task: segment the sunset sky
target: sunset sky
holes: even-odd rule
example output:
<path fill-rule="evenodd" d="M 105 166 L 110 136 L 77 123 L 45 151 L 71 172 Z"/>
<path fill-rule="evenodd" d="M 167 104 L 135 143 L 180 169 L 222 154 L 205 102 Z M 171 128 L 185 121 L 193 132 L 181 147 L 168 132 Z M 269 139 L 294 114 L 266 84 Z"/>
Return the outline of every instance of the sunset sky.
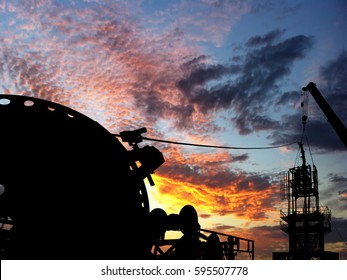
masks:
<path fill-rule="evenodd" d="M 154 0 L 110 1 L 104 0 L 68 1 L 32 0 L 14 1 L 0 0 L 0 93 L 33 96 L 62 104 L 78 111 L 97 121 L 112 133 L 147 127 L 146 137 L 182 142 L 250 148 L 276 146 L 300 141 L 302 134 L 301 88 L 313 81 L 346 126 L 347 120 L 347 1 L 329 0 L 257 0 L 175 0 L 166 1 Z M 153 145 L 162 151 L 166 161 L 153 176 L 155 187 L 148 186 L 151 210 L 160 206 L 168 213 L 178 213 L 184 205 L 191 204 L 197 209 L 201 227 L 255 240 L 255 259 L 272 259 L 272 251 L 287 251 L 288 236 L 279 229 L 281 202 L 279 194 L 280 173 L 301 164 L 297 144 L 274 149 L 216 149 L 168 144 L 145 140 L 141 145 Z M 311 96 L 309 96 L 308 115 L 304 145 L 308 163 L 318 166 L 320 202 L 332 210 L 332 232 L 326 236 L 326 250 L 340 252 L 340 259 L 347 259 L 347 185 L 346 162 L 347 150 Z"/>

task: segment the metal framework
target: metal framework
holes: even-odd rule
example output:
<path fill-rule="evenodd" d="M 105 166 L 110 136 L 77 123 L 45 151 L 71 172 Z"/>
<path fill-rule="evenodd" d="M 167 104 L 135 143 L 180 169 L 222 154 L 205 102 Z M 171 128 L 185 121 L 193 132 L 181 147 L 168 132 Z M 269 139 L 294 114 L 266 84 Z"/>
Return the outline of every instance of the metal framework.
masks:
<path fill-rule="evenodd" d="M 197 248 L 197 259 L 216 259 L 233 260 L 237 259 L 237 255 L 240 253 L 244 254 L 245 253 L 249 255 L 249 259 L 254 260 L 254 241 L 252 240 L 239 237 L 218 232 L 205 229 L 199 229 L 199 242 Z M 176 259 L 176 251 L 177 245 L 180 241 L 180 239 L 161 239 L 153 244 L 152 251 L 155 258 L 160 259 Z M 216 244 L 216 250 L 212 250 L 215 252 L 212 256 L 210 250 L 209 237 L 205 234 L 209 234 L 209 236 L 218 236 L 218 240 L 222 239 L 226 239 L 225 241 L 221 241 Z"/>
<path fill-rule="evenodd" d="M 289 169 L 289 171 L 284 173 L 281 183 L 281 198 L 287 200 L 287 209 L 281 212 L 281 219 L 280 226 L 282 231 L 288 234 L 289 238 L 289 252 L 273 252 L 273 259 L 338 259 L 338 253 L 326 252 L 324 249 L 324 236 L 327 232 L 331 232 L 331 210 L 326 206 L 320 206 L 319 202 L 318 179 L 318 173 L 315 165 L 311 166 L 306 164 L 305 155 L 302 143 L 299 143 L 303 162 L 302 165 Z"/>

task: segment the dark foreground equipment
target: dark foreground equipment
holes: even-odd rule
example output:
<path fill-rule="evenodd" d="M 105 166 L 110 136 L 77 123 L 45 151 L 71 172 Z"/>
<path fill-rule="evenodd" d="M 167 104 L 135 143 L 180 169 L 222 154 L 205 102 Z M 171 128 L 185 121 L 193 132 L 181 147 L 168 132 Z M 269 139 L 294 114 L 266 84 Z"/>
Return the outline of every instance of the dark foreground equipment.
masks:
<path fill-rule="evenodd" d="M 236 259 L 237 254 L 244 253 L 249 254 L 248 259 L 254 260 L 254 241 L 247 239 L 201 228 L 198 219 L 198 215 L 195 209 L 192 205 L 185 205 L 178 214 L 171 214 L 167 215 L 163 209 L 157 208 L 152 210 L 149 215 L 150 235 L 149 239 L 152 248 L 153 258 L 158 259 L 212 260 L 231 260 Z M 164 235 L 170 231 L 180 231 L 183 235 L 178 238 L 168 238 Z"/>
<path fill-rule="evenodd" d="M 30 97 L 10 95 L 0 95 L 0 147 L 1 151 L 0 170 L 1 193 L 0 198 L 0 259 L 146 259 L 145 241 L 138 232 L 144 227 L 145 217 L 149 211 L 147 195 L 143 180 L 165 161 L 162 155 L 155 147 L 148 147 L 144 150 L 139 148 L 132 154 L 109 132 L 95 121 L 76 111 L 56 103 Z M 143 163 L 142 170 L 131 168 L 138 157 Z"/>
<path fill-rule="evenodd" d="M 0 170 L 0 255 L 1 259 L 141 259 L 234 259 L 238 252 L 248 252 L 254 260 L 254 241 L 200 229 L 197 213 L 191 205 L 184 206 L 178 216 L 174 214 L 167 216 L 163 210 L 155 209 L 150 212 L 149 202 L 144 179 L 147 178 L 150 184 L 155 185 L 150 175 L 165 162 L 162 152 L 152 146 L 139 147 L 138 143 L 142 141 L 142 134 L 147 132 L 146 128 L 120 132 L 122 142 L 127 142 L 132 149 L 128 151 L 116 137 L 99 124 L 81 113 L 56 103 L 36 98 L 13 95 L 0 95 L 0 147 L 1 151 Z M 183 238 L 168 241 L 164 236 L 167 230 L 183 231 Z M 247 249 L 240 246 L 241 241 L 247 241 Z M 225 241 L 219 240 L 219 236 L 224 237 Z M 210 233 L 208 237 L 202 233 Z"/>

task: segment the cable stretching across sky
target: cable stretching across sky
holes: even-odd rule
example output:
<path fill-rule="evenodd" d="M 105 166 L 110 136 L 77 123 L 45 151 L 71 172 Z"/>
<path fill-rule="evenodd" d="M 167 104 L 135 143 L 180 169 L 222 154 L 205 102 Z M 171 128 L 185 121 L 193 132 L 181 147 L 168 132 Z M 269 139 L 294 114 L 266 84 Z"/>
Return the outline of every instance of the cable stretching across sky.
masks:
<path fill-rule="evenodd" d="M 225 146 L 213 145 L 207 144 L 203 144 L 191 143 L 174 141 L 168 140 L 158 139 L 146 137 L 142 137 L 143 141 L 144 140 L 159 142 L 171 144 L 182 145 L 200 147 L 207 148 L 226 149 L 244 149 L 242 150 L 251 149 L 255 150 L 258 149 L 272 149 L 279 148 L 299 143 L 297 141 L 285 144 L 272 146 L 260 147 L 245 147 Z M 114 134 L 117 138 L 121 136 L 118 134 Z"/>

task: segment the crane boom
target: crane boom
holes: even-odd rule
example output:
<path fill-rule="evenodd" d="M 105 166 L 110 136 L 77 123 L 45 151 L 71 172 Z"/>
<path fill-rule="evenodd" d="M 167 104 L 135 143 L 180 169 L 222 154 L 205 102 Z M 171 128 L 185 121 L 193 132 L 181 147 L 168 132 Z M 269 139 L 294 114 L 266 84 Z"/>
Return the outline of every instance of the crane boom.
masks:
<path fill-rule="evenodd" d="M 311 82 L 307 85 L 308 86 L 302 88 L 303 91 L 309 91 L 319 106 L 338 135 L 343 143 L 344 143 L 345 147 L 347 147 L 347 129 L 331 107 L 325 99 L 317 88 L 315 83 Z"/>

